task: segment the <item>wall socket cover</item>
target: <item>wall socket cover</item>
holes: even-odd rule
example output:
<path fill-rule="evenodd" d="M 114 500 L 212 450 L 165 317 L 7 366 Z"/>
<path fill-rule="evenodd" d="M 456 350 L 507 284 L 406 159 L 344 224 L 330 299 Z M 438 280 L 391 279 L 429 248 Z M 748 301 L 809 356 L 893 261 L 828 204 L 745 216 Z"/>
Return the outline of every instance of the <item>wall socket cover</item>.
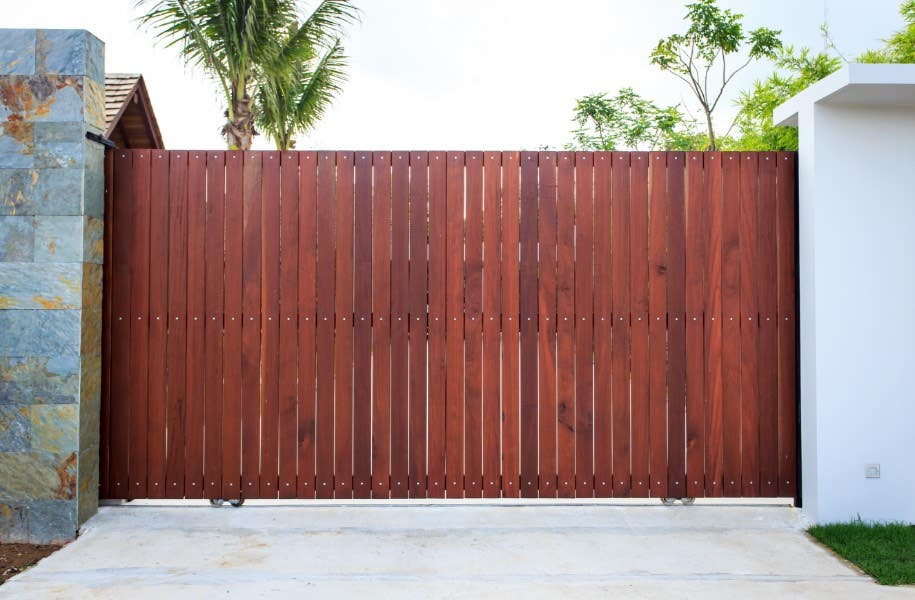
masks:
<path fill-rule="evenodd" d="M 880 464 L 866 464 L 866 469 L 865 478 L 880 478 Z"/>

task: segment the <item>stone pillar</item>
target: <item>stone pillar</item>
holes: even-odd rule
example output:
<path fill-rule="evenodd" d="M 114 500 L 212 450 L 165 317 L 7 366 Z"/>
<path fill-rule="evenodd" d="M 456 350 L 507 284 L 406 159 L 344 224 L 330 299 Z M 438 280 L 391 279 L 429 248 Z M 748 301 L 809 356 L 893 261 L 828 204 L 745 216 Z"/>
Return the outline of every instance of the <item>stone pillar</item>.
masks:
<path fill-rule="evenodd" d="M 97 511 L 101 359 L 104 161 L 102 146 L 85 138 L 86 132 L 104 133 L 104 44 L 84 30 L 0 30 L 0 541 L 60 542 L 74 538 L 79 526 Z"/>

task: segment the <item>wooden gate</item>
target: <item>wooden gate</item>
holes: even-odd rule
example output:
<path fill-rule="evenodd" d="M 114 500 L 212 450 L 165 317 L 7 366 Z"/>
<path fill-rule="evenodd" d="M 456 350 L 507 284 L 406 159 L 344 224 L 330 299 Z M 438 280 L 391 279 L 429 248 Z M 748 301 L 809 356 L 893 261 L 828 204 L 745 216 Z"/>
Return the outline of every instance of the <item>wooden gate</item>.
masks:
<path fill-rule="evenodd" d="M 102 498 L 350 498 L 795 496 L 796 489 L 797 376 L 795 155 L 791 153 L 451 152 L 253 152 L 117 150 L 110 154 L 106 220 L 105 364 L 101 469 Z"/>

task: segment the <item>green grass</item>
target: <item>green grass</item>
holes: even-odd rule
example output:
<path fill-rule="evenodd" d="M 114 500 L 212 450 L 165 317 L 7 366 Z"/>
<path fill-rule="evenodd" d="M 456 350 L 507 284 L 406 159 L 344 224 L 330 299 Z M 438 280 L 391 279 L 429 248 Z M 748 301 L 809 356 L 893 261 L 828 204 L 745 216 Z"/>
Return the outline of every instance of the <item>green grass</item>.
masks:
<path fill-rule="evenodd" d="M 859 520 L 849 523 L 819 525 L 812 527 L 808 530 L 813 537 L 872 576 L 880 583 L 886 585 L 896 585 L 915 584 L 915 525 L 899 523 L 871 524 Z"/>

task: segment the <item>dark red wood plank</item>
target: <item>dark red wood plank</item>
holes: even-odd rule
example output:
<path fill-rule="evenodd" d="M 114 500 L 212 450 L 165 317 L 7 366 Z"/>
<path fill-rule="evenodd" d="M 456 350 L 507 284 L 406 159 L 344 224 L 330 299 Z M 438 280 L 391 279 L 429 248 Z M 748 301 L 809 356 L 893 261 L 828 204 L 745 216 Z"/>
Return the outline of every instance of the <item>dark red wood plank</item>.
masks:
<path fill-rule="evenodd" d="M 225 311 L 224 318 L 223 393 L 222 420 L 222 498 L 239 498 L 241 486 L 242 372 L 243 268 L 243 238 L 244 208 L 243 199 L 244 177 L 244 157 L 242 152 L 227 152 L 225 176 L 225 264 L 224 287 Z"/>
<path fill-rule="evenodd" d="M 256 499 L 260 494 L 260 461 L 261 343 L 261 318 L 262 314 L 261 295 L 263 222 L 262 217 L 262 153 L 244 152 L 242 275 L 243 296 L 242 357 L 242 496 Z"/>
<path fill-rule="evenodd" d="M 721 155 L 724 193 L 723 203 L 722 262 L 722 331 L 723 343 L 722 350 L 723 424 L 724 451 L 723 464 L 723 496 L 739 497 L 741 490 L 740 467 L 740 434 L 741 430 L 740 415 L 740 367 L 741 363 L 740 344 L 740 249 L 741 243 L 739 227 L 739 153 L 726 153 Z"/>
<path fill-rule="evenodd" d="M 373 293 L 373 374 L 372 397 L 373 414 L 372 425 L 372 480 L 373 498 L 387 498 L 389 494 L 391 461 L 390 454 L 391 428 L 391 349 L 390 345 L 391 285 L 391 152 L 376 152 L 373 158 L 374 184 L 372 189 L 373 245 L 372 253 Z"/>
<path fill-rule="evenodd" d="M 112 254 L 113 212 L 113 195 L 114 181 L 113 176 L 114 152 L 106 152 L 104 158 L 105 178 L 104 201 L 104 223 L 103 244 L 105 260 L 103 266 L 102 329 L 102 366 L 100 415 L 99 490 L 100 498 L 110 498 L 109 479 L 110 471 L 109 467 L 110 431 L 110 398 L 111 342 L 111 314 Z"/>
<path fill-rule="evenodd" d="M 648 192 L 649 188 L 648 173 L 649 153 L 635 152 L 630 157 L 630 238 L 631 318 L 631 435 L 630 452 L 631 462 L 630 495 L 634 497 L 648 497 L 650 477 L 650 438 L 649 395 L 650 391 L 649 348 L 649 252 Z"/>
<path fill-rule="evenodd" d="M 150 168 L 150 257 L 158 257 L 150 263 L 149 310 L 149 346 L 148 379 L 149 383 L 148 402 L 147 462 L 148 466 L 147 488 L 149 497 L 161 499 L 165 495 L 166 453 L 166 353 L 168 318 L 168 266 L 169 204 L 168 200 L 169 178 L 169 157 L 165 151 L 154 151 Z"/>
<path fill-rule="evenodd" d="M 705 370 L 704 391 L 706 402 L 706 435 L 705 490 L 707 496 L 721 496 L 723 492 L 723 460 L 724 456 L 722 366 L 722 245 L 724 208 L 722 154 L 717 152 L 706 153 L 705 161 L 707 200 L 705 216 L 706 236 L 705 313 Z"/>
<path fill-rule="evenodd" d="M 686 229 L 686 367 L 687 371 L 686 386 L 686 458 L 687 462 L 686 481 L 686 496 L 691 497 L 704 497 L 705 483 L 705 407 L 704 386 L 704 332 L 703 328 L 704 296 L 705 249 L 708 232 L 704 218 L 706 199 L 704 156 L 702 152 L 689 152 L 686 156 Z"/>
<path fill-rule="evenodd" d="M 409 188 L 409 153 L 396 151 L 392 156 L 392 192 L 391 321 L 391 497 L 396 498 L 407 498 L 409 489 L 409 407 L 408 402 L 409 386 L 408 363 L 409 273 L 409 214 L 408 210 Z"/>
<path fill-rule="evenodd" d="M 594 470 L 593 463 L 593 296 L 593 154 L 577 152 L 575 156 L 575 293 L 575 366 L 576 478 L 576 497 L 589 497 L 593 495 Z"/>
<path fill-rule="evenodd" d="M 797 493 L 797 387 L 798 383 L 797 356 L 797 244 L 796 153 L 778 153 L 777 181 L 776 185 L 778 261 L 778 327 L 779 381 L 778 385 L 779 407 L 779 496 L 794 497 Z"/>
<path fill-rule="evenodd" d="M 504 152 L 502 158 L 502 321 L 502 497 L 518 497 L 520 476 L 519 401 L 519 284 L 519 255 L 517 250 L 519 246 L 520 190 L 520 154 L 516 152 Z"/>
<path fill-rule="evenodd" d="M 357 498 L 370 498 L 372 489 L 371 474 L 371 446 L 372 436 L 371 413 L 372 406 L 371 383 L 372 367 L 371 360 L 372 276 L 372 153 L 362 151 L 355 154 L 354 275 L 354 316 L 353 367 L 353 495 Z"/>
<path fill-rule="evenodd" d="M 131 239 L 133 208 L 133 154 L 127 150 L 117 152 L 114 161 L 114 183 L 112 277 L 111 377 L 110 420 L 110 474 L 109 489 L 113 498 L 129 498 L 130 405 L 130 355 L 131 249 Z"/>
<path fill-rule="evenodd" d="M 778 373 L 777 311 L 778 289 L 777 281 L 776 168 L 778 155 L 773 152 L 759 154 L 758 200 L 759 204 L 758 244 L 759 334 L 759 372 L 760 496 L 775 497 L 778 493 Z"/>
<path fill-rule="evenodd" d="M 630 492 L 630 394 L 631 390 L 630 369 L 630 314 L 631 310 L 630 253 L 630 154 L 614 152 L 612 156 L 612 242 L 612 310 L 613 326 L 611 348 L 612 387 L 613 495 L 617 497 L 627 497 Z"/>
<path fill-rule="evenodd" d="M 616 193 L 611 198 L 611 180 L 615 176 L 617 181 L 622 179 L 621 173 L 628 179 L 628 165 L 619 165 L 612 169 L 613 154 L 608 152 L 597 152 L 594 159 L 594 223 L 595 227 L 594 250 L 594 401 L 594 452 L 595 494 L 599 497 L 611 497 L 614 483 L 613 477 L 612 366 L 613 299 L 613 262 L 616 258 L 616 248 L 611 254 L 612 220 L 612 200 L 615 207 Z"/>
<path fill-rule="evenodd" d="M 335 498 L 352 498 L 353 428 L 353 301 L 354 185 L 354 155 L 350 152 L 337 152 L 336 208 L 337 212 L 336 229 L 336 291 L 335 302 L 336 312 L 335 335 L 335 444 L 334 448 L 335 462 Z"/>
<path fill-rule="evenodd" d="M 667 289 L 669 356 L 668 377 L 668 448 L 669 494 L 673 497 L 682 497 L 686 494 L 685 483 L 685 401 L 686 357 L 684 320 L 685 316 L 685 235 L 684 154 L 677 152 L 668 153 L 668 264 Z"/>
<path fill-rule="evenodd" d="M 224 279 L 225 269 L 224 247 L 225 236 L 225 152 L 206 151 L 205 261 L 205 318 L 204 428 L 205 445 L 204 450 L 204 495 L 208 498 L 222 497 L 222 466 L 223 356 Z"/>
<path fill-rule="evenodd" d="M 463 274 L 464 165 L 465 155 L 461 152 L 449 152 L 446 157 L 447 162 L 446 173 L 447 246 L 446 269 L 446 316 L 447 320 L 446 339 L 446 489 L 448 498 L 462 498 L 464 491 L 464 374 L 463 363 L 464 359 Z"/>
<path fill-rule="evenodd" d="M 169 152 L 169 226 L 168 323 L 167 378 L 168 382 L 167 419 L 166 498 L 182 498 L 185 494 L 185 454 L 184 450 L 186 407 L 186 351 L 188 227 L 188 164 L 187 151 Z"/>
<path fill-rule="evenodd" d="M 557 476 L 556 449 L 557 426 L 556 351 L 556 308 L 557 180 L 557 154 L 553 152 L 539 152 L 539 221 L 538 226 L 539 242 L 538 316 L 539 384 L 539 492 L 541 497 L 555 497 Z M 486 228 L 498 218 L 491 220 L 487 212 Z M 498 233 L 497 227 L 491 227 L 496 230 L 496 242 Z"/>
<path fill-rule="evenodd" d="M 465 388 L 464 401 L 465 423 L 465 450 L 464 454 L 465 475 L 464 484 L 466 497 L 482 497 L 483 482 L 482 362 L 482 300 L 483 252 L 482 248 L 483 206 L 483 154 L 479 152 L 469 152 L 465 155 L 466 167 L 465 192 L 465 292 L 464 296 L 465 366 Z"/>
<path fill-rule="evenodd" d="M 427 274 L 428 154 L 424 152 L 411 152 L 410 157 L 410 202 L 409 217 L 410 221 L 409 282 L 409 446 L 409 466 L 410 496 L 416 498 L 426 498 L 426 457 L 427 383 L 426 375 L 427 359 Z"/>
<path fill-rule="evenodd" d="M 280 157 L 280 209 L 279 304 L 278 411 L 278 494 L 280 498 L 295 498 L 297 494 L 297 467 L 298 451 L 297 428 L 297 365 L 298 333 L 297 328 L 299 309 L 298 297 L 299 217 L 299 155 L 294 152 L 283 152 Z"/>
<path fill-rule="evenodd" d="M 206 210 L 206 151 L 188 151 L 188 233 L 187 248 L 188 256 L 186 289 L 187 293 L 187 389 L 185 443 L 185 498 L 201 498 L 204 494 L 203 475 L 205 398 L 204 394 L 205 358 L 205 254 Z"/>
<path fill-rule="evenodd" d="M 557 156 L 557 372 L 557 491 L 560 497 L 571 498 L 575 496 L 575 445 L 576 441 L 575 402 L 574 286 L 575 268 L 575 189 L 574 152 L 560 152 Z"/>
<path fill-rule="evenodd" d="M 150 160 L 149 151 L 133 152 L 132 178 L 133 186 L 131 198 L 123 198 L 124 206 L 131 210 L 131 245 L 130 260 L 131 264 L 130 287 L 130 372 L 129 376 L 130 402 L 129 496 L 137 498 L 147 497 L 147 458 L 148 404 L 149 273 L 150 267 Z"/>
<path fill-rule="evenodd" d="M 758 346 L 759 340 L 758 317 L 758 188 L 757 184 L 758 166 L 758 153 L 744 152 L 740 154 L 740 205 L 739 210 L 740 258 L 741 368 L 741 452 L 742 496 L 754 497 L 759 495 L 759 445 Z"/>
<path fill-rule="evenodd" d="M 537 497 L 539 487 L 537 458 L 538 380 L 538 366 L 537 321 L 538 317 L 537 296 L 538 267 L 537 248 L 538 230 L 537 184 L 538 158 L 537 152 L 521 152 L 520 207 L 520 281 L 519 286 L 520 338 L 520 490 L 522 497 Z"/>
<path fill-rule="evenodd" d="M 316 441 L 317 437 L 316 376 L 316 350 L 317 330 L 316 326 L 317 222 L 317 172 L 319 155 L 315 152 L 299 152 L 298 157 L 299 163 L 298 186 L 298 304 L 297 308 L 298 336 L 297 440 L 297 498 L 314 498 L 316 491 Z"/>
<path fill-rule="evenodd" d="M 316 205 L 317 264 L 316 273 L 316 314 L 317 322 L 316 345 L 316 421 L 315 434 L 316 456 L 316 496 L 323 499 L 332 498 L 335 487 L 334 474 L 334 363 L 335 233 L 335 153 L 323 151 L 317 154 Z"/>
<path fill-rule="evenodd" d="M 446 354 L 446 251 L 447 212 L 446 201 L 446 153 L 433 151 L 429 156 L 429 225 L 428 326 L 429 330 L 428 393 L 428 465 L 427 488 L 430 497 L 441 498 L 445 497 L 445 441 L 446 415 L 445 402 L 446 372 L 445 368 Z"/>
<path fill-rule="evenodd" d="M 667 333 L 666 329 L 668 256 L 667 251 L 667 153 L 654 151 L 649 157 L 650 201 L 648 244 L 649 260 L 649 396 L 650 495 L 654 497 L 668 497 L 667 446 Z"/>

